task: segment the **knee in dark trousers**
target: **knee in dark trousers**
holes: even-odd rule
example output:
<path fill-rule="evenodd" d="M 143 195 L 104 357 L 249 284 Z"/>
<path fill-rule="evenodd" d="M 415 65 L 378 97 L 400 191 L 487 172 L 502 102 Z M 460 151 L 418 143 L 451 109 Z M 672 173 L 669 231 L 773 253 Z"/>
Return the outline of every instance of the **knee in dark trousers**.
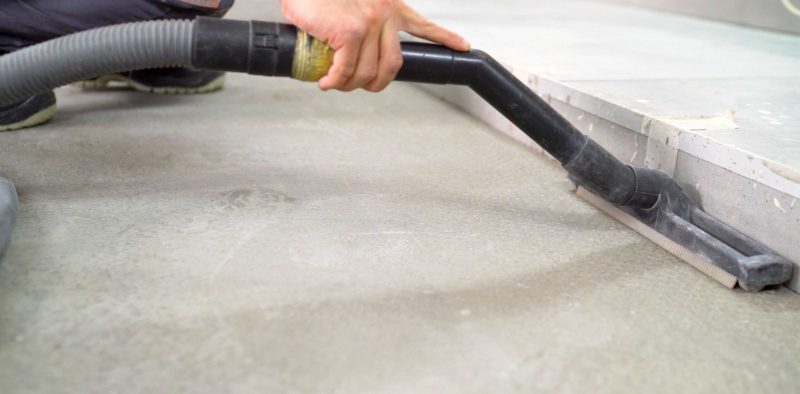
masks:
<path fill-rule="evenodd" d="M 128 22 L 164 19 L 191 19 L 198 15 L 205 15 L 222 17 L 233 4 L 234 0 L 58 0 L 1 0 L 0 5 L 0 53 L 12 52 L 21 48 L 51 39 L 76 32 L 104 26 Z"/>

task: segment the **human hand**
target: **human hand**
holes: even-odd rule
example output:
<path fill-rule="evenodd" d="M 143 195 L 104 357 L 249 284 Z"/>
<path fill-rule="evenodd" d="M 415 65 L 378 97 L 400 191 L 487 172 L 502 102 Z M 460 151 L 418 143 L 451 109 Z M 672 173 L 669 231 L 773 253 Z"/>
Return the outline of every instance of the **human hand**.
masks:
<path fill-rule="evenodd" d="M 380 92 L 394 79 L 403 62 L 398 32 L 404 31 L 421 38 L 444 45 L 456 51 L 468 51 L 471 45 L 460 36 L 430 21 L 411 8 L 402 0 L 281 0 L 283 14 L 290 22 L 319 40 L 326 42 L 335 52 L 332 66 L 325 77 L 318 82 L 320 88 L 324 90 L 335 89 L 349 92 L 360 87 L 372 92 Z"/>

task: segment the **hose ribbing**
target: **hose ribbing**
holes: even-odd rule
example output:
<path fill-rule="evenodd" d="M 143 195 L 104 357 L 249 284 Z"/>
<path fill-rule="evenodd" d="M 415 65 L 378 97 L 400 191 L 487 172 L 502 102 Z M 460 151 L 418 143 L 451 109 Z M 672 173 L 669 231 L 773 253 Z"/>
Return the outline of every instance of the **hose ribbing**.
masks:
<path fill-rule="evenodd" d="M 99 28 L 77 33 L 40 43 L 0 57 L 0 106 L 16 102 L 57 87 L 111 73 L 150 68 L 191 66 L 194 20 L 163 20 L 129 23 Z"/>

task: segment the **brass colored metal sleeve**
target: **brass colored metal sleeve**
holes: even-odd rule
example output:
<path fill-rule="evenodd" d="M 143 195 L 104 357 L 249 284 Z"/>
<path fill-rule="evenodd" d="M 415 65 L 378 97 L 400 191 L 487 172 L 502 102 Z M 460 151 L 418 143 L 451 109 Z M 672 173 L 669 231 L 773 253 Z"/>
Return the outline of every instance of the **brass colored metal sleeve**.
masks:
<path fill-rule="evenodd" d="M 298 30 L 293 62 L 292 67 L 292 78 L 297 80 L 315 82 L 325 76 L 333 63 L 334 51 L 325 43 L 311 36 L 306 32 Z"/>

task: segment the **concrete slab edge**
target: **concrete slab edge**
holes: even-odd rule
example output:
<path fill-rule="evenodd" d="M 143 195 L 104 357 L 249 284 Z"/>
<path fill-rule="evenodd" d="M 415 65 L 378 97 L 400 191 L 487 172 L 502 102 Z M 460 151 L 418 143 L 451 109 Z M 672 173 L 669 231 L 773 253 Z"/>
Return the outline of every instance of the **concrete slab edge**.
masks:
<path fill-rule="evenodd" d="M 648 163 L 644 165 L 655 168 L 662 163 L 662 170 L 671 174 L 677 152 L 682 151 L 731 171 L 751 180 L 800 199 L 800 169 L 795 169 L 748 151 L 741 147 L 728 145 L 698 131 L 726 129 L 719 116 L 711 116 L 689 122 L 684 118 L 679 118 L 670 114 L 646 114 L 633 109 L 620 106 L 607 99 L 579 90 L 564 83 L 537 76 L 521 68 L 506 65 L 519 78 L 524 81 L 538 94 L 549 102 L 556 100 L 626 128 L 647 136 L 651 146 L 657 142 L 666 145 L 670 148 L 661 154 L 657 152 L 648 152 L 657 160 L 655 164 Z M 681 128 L 689 125 L 694 126 L 694 129 Z M 729 123 L 733 125 L 734 118 Z"/>
<path fill-rule="evenodd" d="M 712 202 L 716 207 L 705 207 L 711 213 L 749 236 L 753 237 L 794 262 L 800 262 L 800 247 L 791 232 L 774 230 L 770 232 L 771 224 L 777 222 L 800 226 L 800 175 L 792 169 L 759 156 L 738 147 L 727 146 L 710 137 L 694 131 L 682 129 L 659 116 L 650 116 L 618 105 L 608 100 L 574 88 L 565 83 L 543 78 L 520 68 L 508 67 L 513 73 L 564 115 L 583 132 L 591 136 L 622 160 L 633 164 L 659 169 L 668 173 L 703 201 Z M 418 85 L 423 90 L 452 104 L 536 152 L 547 155 L 541 148 L 478 96 L 465 88 L 456 86 Z M 689 158 L 717 169 L 732 179 L 728 184 L 749 184 L 753 189 L 740 187 L 734 191 L 699 187 L 703 184 L 715 181 L 693 170 Z M 788 287 L 800 293 L 800 264 Z M 602 138 L 601 134 L 624 132 L 632 134 L 633 138 Z M 732 214 L 733 210 L 753 210 L 751 215 Z M 742 206 L 748 201 L 762 201 L 762 203 Z"/>

